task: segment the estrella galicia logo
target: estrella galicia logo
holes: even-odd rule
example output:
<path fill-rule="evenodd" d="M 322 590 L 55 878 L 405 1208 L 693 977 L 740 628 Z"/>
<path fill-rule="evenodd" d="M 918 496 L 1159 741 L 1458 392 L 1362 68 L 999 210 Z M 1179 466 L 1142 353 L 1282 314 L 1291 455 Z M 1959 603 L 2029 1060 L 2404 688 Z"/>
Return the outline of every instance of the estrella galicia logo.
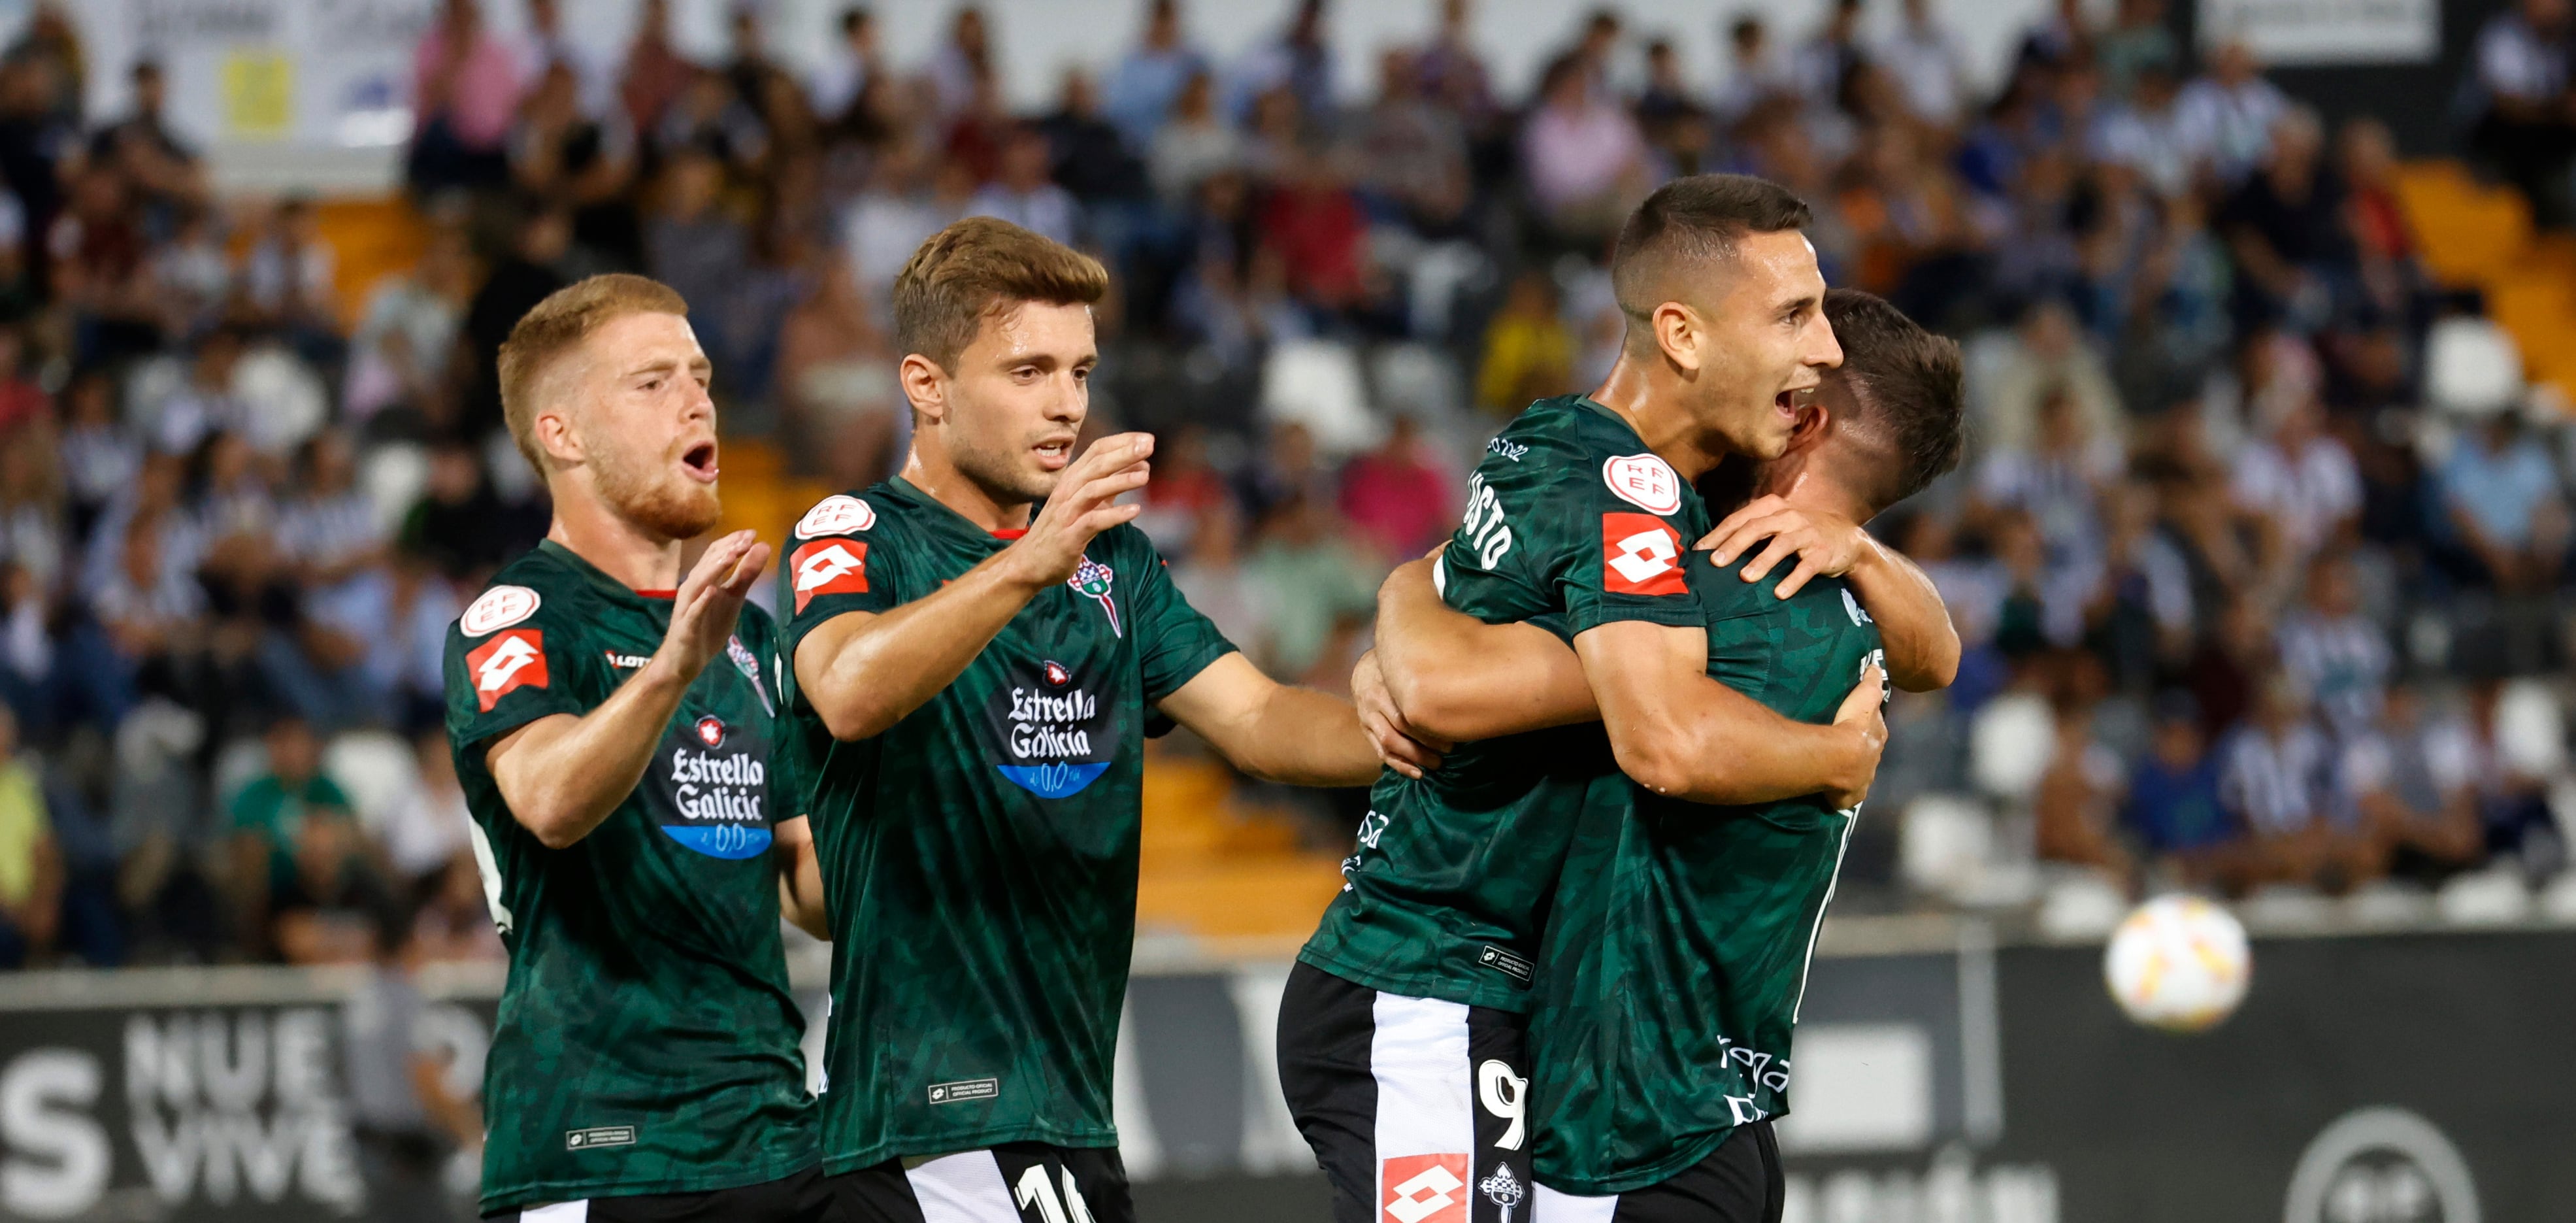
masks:
<path fill-rule="evenodd" d="M 666 837 L 693 851 L 724 860 L 751 859 L 767 852 L 773 840 L 766 800 L 768 743 L 759 724 L 729 723 L 712 714 L 672 726 L 639 788 L 647 811 Z"/>
<path fill-rule="evenodd" d="M 1035 667 L 1013 666 L 1006 682 L 987 706 L 986 719 L 996 769 L 1014 784 L 1041 798 L 1056 799 L 1080 792 L 1106 771 L 1119 749 L 1123 724 L 1118 700 L 1086 684 L 1068 665 L 1047 659 Z"/>
<path fill-rule="evenodd" d="M 1114 574 L 1110 567 L 1095 561 L 1085 555 L 1080 559 L 1076 571 L 1065 583 L 1081 594 L 1094 600 L 1101 606 L 1115 635 L 1124 637 L 1112 595 Z"/>

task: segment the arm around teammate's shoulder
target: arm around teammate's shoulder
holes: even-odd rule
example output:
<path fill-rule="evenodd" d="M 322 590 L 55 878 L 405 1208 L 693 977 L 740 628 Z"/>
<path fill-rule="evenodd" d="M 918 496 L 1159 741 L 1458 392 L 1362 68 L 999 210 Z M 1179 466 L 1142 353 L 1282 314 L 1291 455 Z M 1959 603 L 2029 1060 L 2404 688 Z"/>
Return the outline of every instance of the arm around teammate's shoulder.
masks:
<path fill-rule="evenodd" d="M 1048 499 L 1021 538 L 927 596 L 877 612 L 845 611 L 802 633 L 794 648 L 793 666 L 800 691 L 837 740 L 854 741 L 877 736 L 945 689 L 1041 590 L 1065 581 L 1075 572 L 1092 538 L 1137 516 L 1142 506 L 1115 504 L 1116 497 L 1145 486 L 1152 438 L 1129 433 L 1099 440 L 1068 468 L 1056 494 Z"/>
<path fill-rule="evenodd" d="M 725 649 L 747 594 L 767 561 L 768 549 L 748 530 L 722 539 L 708 549 L 679 589 L 664 642 L 636 675 L 588 713 L 552 713 L 498 736 L 486 748 L 485 763 L 513 817 L 547 848 L 562 849 L 580 841 L 608 817 L 639 783 L 685 693 L 709 660 Z"/>
<path fill-rule="evenodd" d="M 1706 632 L 1638 621 L 1620 621 L 1597 626 L 1578 635 L 1574 645 L 1600 706 L 1618 767 L 1633 780 L 1660 794 L 1704 803 L 1735 805 L 1773 801 L 1824 791 L 1841 807 L 1857 803 L 1872 781 L 1887 733 L 1877 710 L 1881 681 L 1871 673 L 1854 692 L 1835 722 L 1819 726 L 1790 720 L 1706 675 Z"/>
<path fill-rule="evenodd" d="M 1793 568 L 1774 585 L 1774 596 L 1786 600 L 1815 576 L 1842 576 L 1879 628 L 1892 684 L 1911 693 L 1941 689 L 1955 680 L 1963 647 L 1941 596 L 1926 572 L 1850 518 L 1792 504 L 1777 495 L 1766 495 L 1734 511 L 1701 541 L 1710 563 L 1723 567 L 1739 556 L 1751 556 L 1737 571 L 1742 582 L 1760 582 L 1788 557 L 1797 557 Z"/>
<path fill-rule="evenodd" d="M 1432 560 L 1417 560 L 1398 567 L 1381 586 L 1377 614 L 1377 662 L 1389 698 L 1408 725 L 1452 744 L 1598 719 L 1599 712 L 1575 655 L 1556 634 L 1530 623 L 1488 624 L 1446 605 L 1431 579 Z"/>
<path fill-rule="evenodd" d="M 1351 703 L 1323 692 L 1280 683 L 1261 672 L 1239 653 L 1227 653 L 1209 664 L 1158 703 L 1165 714 L 1202 737 L 1240 771 L 1263 780 L 1310 786 L 1360 786 L 1374 782 L 1382 762 Z"/>

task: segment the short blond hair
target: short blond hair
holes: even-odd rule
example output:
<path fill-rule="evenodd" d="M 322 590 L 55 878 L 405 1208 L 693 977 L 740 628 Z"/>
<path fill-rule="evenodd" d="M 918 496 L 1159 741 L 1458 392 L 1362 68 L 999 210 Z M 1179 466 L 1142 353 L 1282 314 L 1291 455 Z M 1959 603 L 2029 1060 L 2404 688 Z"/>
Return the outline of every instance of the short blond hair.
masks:
<path fill-rule="evenodd" d="M 519 319 L 498 351 L 497 371 L 505 421 L 516 445 L 543 479 L 547 470 L 534 435 L 539 383 L 549 368 L 605 325 L 621 317 L 642 313 L 688 314 L 685 299 L 669 286 L 641 275 L 614 273 L 591 276 L 550 294 Z"/>
<path fill-rule="evenodd" d="M 960 354 L 974 339 L 984 318 L 1032 301 L 1058 305 L 1097 303 L 1110 285 L 1107 270 L 1094 258 L 1007 221 L 979 215 L 954 222 L 923 243 L 906 262 L 893 282 L 892 301 L 896 343 L 903 354 L 920 354 L 952 374 Z"/>

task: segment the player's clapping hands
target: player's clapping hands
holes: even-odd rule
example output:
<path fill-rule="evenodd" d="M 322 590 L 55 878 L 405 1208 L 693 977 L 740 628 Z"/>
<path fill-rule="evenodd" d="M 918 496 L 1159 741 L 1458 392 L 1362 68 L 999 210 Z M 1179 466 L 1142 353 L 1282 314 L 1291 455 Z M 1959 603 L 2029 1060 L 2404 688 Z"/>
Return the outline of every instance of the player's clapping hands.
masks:
<path fill-rule="evenodd" d="M 681 682 L 693 680 L 706 664 L 723 651 L 733 635 L 741 607 L 763 571 L 770 554 L 770 546 L 758 540 L 756 532 L 746 529 L 719 538 L 706 550 L 677 590 L 669 626 L 655 662 L 669 667 Z"/>

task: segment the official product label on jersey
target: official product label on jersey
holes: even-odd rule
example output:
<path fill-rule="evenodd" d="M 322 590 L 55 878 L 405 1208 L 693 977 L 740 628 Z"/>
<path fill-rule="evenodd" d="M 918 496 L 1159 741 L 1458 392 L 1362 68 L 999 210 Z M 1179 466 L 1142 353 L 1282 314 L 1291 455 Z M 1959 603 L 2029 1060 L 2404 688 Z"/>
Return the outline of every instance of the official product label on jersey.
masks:
<path fill-rule="evenodd" d="M 489 713 L 503 696 L 522 687 L 547 688 L 549 680 L 541 629 L 508 629 L 465 656 L 480 710 Z"/>
<path fill-rule="evenodd" d="M 801 545 L 790 558 L 796 611 L 803 612 L 814 597 L 827 594 L 863 593 L 869 590 L 864 562 L 868 545 L 861 541 L 827 538 Z"/>
<path fill-rule="evenodd" d="M 1390 1157 L 1380 1161 L 1381 1223 L 1466 1223 L 1469 1156 L 1463 1152 Z"/>
<path fill-rule="evenodd" d="M 986 725 L 995 766 L 1009 781 L 1042 798 L 1062 798 L 1081 791 L 1106 771 L 1119 746 L 1121 723 L 1117 702 L 1084 681 L 1065 664 L 1048 659 L 1033 669 L 1014 668 L 1009 683 L 999 688 L 986 710 Z"/>
<path fill-rule="evenodd" d="M 1531 984 L 1534 979 L 1534 967 L 1528 959 L 1503 948 L 1489 944 L 1481 947 L 1477 962 L 1482 966 L 1493 970 L 1525 986 Z"/>
<path fill-rule="evenodd" d="M 1617 512 L 1602 515 L 1604 561 L 1603 590 L 1613 593 L 1652 595 L 1686 594 L 1688 587 L 1682 565 L 1681 542 L 1678 533 L 1663 520 L 1652 515 Z"/>
<path fill-rule="evenodd" d="M 767 739 L 761 729 L 704 715 L 672 727 L 638 789 L 646 808 L 666 836 L 693 851 L 720 859 L 739 860 L 762 855 L 773 842 L 766 803 Z"/>
<path fill-rule="evenodd" d="M 987 1078 L 933 1084 L 928 1089 L 928 1101 L 933 1105 L 994 1098 L 999 1095 L 998 1078 Z"/>
<path fill-rule="evenodd" d="M 634 1126 L 609 1126 L 566 1131 L 566 1150 L 582 1150 L 606 1147 L 630 1146 L 637 1142 L 637 1132 Z"/>

